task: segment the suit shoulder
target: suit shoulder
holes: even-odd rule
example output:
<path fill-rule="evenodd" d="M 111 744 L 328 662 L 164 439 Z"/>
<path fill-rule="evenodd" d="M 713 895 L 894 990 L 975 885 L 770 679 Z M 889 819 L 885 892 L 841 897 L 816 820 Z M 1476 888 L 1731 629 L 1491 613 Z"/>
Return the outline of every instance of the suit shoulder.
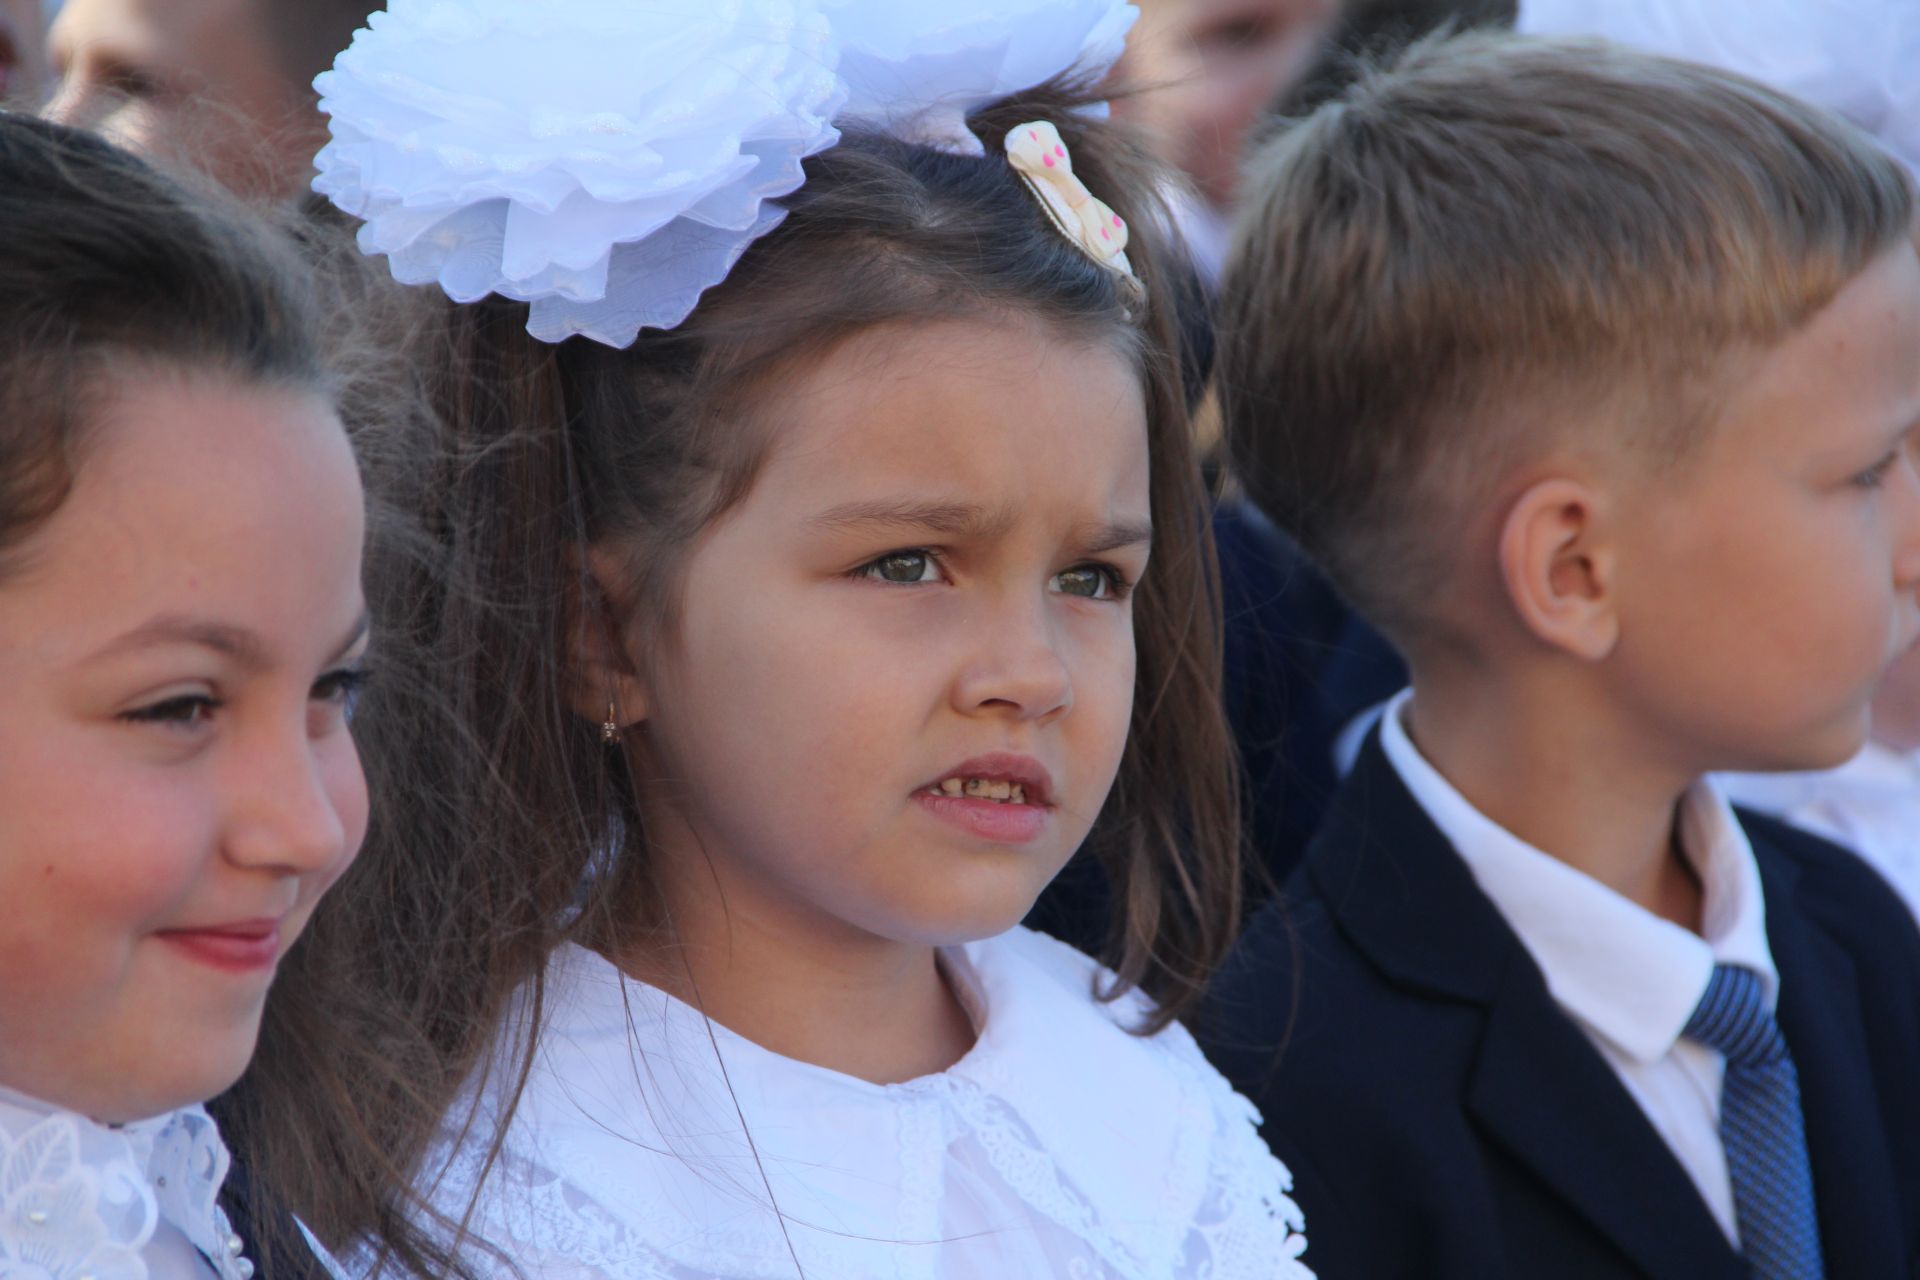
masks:
<path fill-rule="evenodd" d="M 1812 917 L 1851 950 L 1871 956 L 1876 965 L 1884 965 L 1895 956 L 1904 955 L 1920 978 L 1920 927 L 1894 889 L 1858 854 L 1825 838 L 1769 816 L 1739 808 L 1737 814 L 1765 874 L 1771 865 L 1791 867 L 1796 881 L 1791 906 Z M 1769 897 L 1768 912 L 1787 908 L 1785 904 Z"/>

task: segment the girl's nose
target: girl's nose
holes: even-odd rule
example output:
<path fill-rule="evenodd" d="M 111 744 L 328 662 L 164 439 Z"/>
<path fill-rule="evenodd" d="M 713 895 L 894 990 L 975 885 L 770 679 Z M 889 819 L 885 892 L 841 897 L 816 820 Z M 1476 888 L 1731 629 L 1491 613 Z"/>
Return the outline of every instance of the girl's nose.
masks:
<path fill-rule="evenodd" d="M 329 786 L 330 763 L 320 753 L 330 748 L 299 735 L 286 743 L 250 753 L 231 777 L 232 793 L 224 848 L 227 859 L 236 865 L 293 875 L 324 871 L 339 862 L 347 851 L 347 830 L 334 788 Z M 362 786 L 356 760 L 351 761 L 353 786 Z"/>
<path fill-rule="evenodd" d="M 1073 680 L 1062 647 L 1062 638 L 1051 624 L 1043 603 L 1029 608 L 1004 610 L 983 624 L 974 655 L 954 684 L 955 708 L 965 714 L 1000 713 L 1022 720 L 1056 718 L 1072 708 Z"/>

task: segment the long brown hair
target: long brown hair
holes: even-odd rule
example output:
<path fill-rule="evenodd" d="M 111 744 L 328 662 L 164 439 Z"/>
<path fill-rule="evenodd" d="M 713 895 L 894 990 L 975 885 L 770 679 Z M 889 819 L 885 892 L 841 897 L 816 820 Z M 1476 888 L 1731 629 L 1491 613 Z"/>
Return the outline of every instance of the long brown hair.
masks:
<path fill-rule="evenodd" d="M 1221 703 L 1212 546 L 1180 381 L 1175 319 L 1163 296 L 1131 312 L 1114 279 L 1064 241 L 1000 156 L 963 157 L 857 130 L 813 160 L 780 228 L 756 243 L 683 325 L 615 351 L 577 339 L 548 347 L 525 334 L 526 307 L 497 299 L 457 308 L 417 351 L 437 408 L 439 439 L 373 451 L 371 484 L 424 514 L 431 545 L 375 559 L 369 583 L 389 664 L 411 653 L 423 678 L 370 688 L 354 721 L 372 777 L 386 789 L 360 861 L 317 918 L 277 984 L 256 1066 L 227 1112 L 254 1171 L 329 1244 L 369 1243 L 396 1269 L 426 1275 L 449 1269 L 448 1230 L 411 1188 L 434 1177 L 429 1153 L 464 1085 L 502 1070 L 512 1097 L 531 1064 L 546 957 L 561 941 L 618 939 L 653 898 L 646 823 L 621 754 L 603 749 L 595 725 L 574 713 L 568 657 L 578 628 L 647 619 L 657 635 L 672 626 L 682 556 L 700 531 L 748 491 L 767 441 L 744 410 L 777 387 L 782 369 L 852 333 L 898 319 L 1023 314 L 1121 349 L 1138 361 L 1149 410 L 1154 558 L 1135 599 L 1138 680 L 1130 736 L 1116 785 L 1081 855 L 1099 861 L 1118 905 L 1107 957 L 1117 977 L 1100 998 L 1142 987 L 1160 1002 L 1142 1033 L 1156 1031 L 1188 1007 L 1229 944 L 1238 914 L 1238 803 Z M 1170 280 L 1151 163 L 1117 128 L 1079 114 L 1088 96 L 1056 84 L 982 110 L 969 123 L 991 151 L 1015 125 L 1041 117 L 1057 122 L 1082 174 L 1137 230 L 1130 252 L 1151 287 Z M 633 594 L 611 618 L 582 569 L 586 546 L 622 548 Z"/>

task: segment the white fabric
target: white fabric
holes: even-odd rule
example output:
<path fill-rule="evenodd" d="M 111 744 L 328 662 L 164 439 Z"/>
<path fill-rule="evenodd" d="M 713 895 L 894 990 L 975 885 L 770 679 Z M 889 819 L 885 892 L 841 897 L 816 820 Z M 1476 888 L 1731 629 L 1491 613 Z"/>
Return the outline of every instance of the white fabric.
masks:
<path fill-rule="evenodd" d="M 837 142 L 836 115 L 875 121 L 935 145 L 978 152 L 963 113 L 1077 67 L 1096 78 L 1116 60 L 1138 11 L 1117 0 L 724 0 L 392 0 L 315 82 L 333 137 L 316 159 L 315 189 L 364 222 L 359 242 L 408 284 L 436 283 L 459 303 L 492 293 L 531 303 L 529 332 L 548 342 L 579 334 L 622 348 L 644 327 L 672 328 L 784 214 L 774 201 L 803 184 L 802 160 Z"/>
<path fill-rule="evenodd" d="M 1838 113 L 1857 124 L 1920 175 L 1920 17 L 1920 0 L 1521 0 L 1517 29 L 1532 34 L 1603 36 L 1636 47 L 1738 71 Z"/>
<path fill-rule="evenodd" d="M 253 1271 L 216 1200 L 230 1164 L 214 1121 L 198 1105 L 125 1126 L 108 1126 L 11 1091 L 0 1090 L 0 1277 L 21 1280 L 246 1280 Z"/>
<path fill-rule="evenodd" d="M 334 138 L 317 156 L 315 189 L 366 222 L 359 237 L 366 252 L 387 255 L 397 280 L 438 284 L 457 302 L 495 293 L 533 303 L 530 331 L 549 342 L 582 332 L 614 345 L 630 343 L 640 326 L 676 324 L 751 242 L 780 220 L 767 201 L 801 185 L 801 160 L 838 140 L 829 119 L 846 94 L 818 0 L 457 0 L 394 0 L 315 83 Z"/>
<path fill-rule="evenodd" d="M 1137 995 L 1103 1006 L 1089 994 L 1098 967 L 1062 943 L 1022 929 L 941 953 L 980 1030 L 976 1046 L 950 1070 L 897 1085 L 880 1086 L 768 1052 L 581 948 L 563 948 L 550 965 L 550 1015 L 535 1070 L 479 1203 L 475 1226 L 534 1280 L 790 1280 L 800 1274 L 826 1280 L 1310 1280 L 1288 1173 L 1256 1136 L 1257 1113 L 1211 1068 L 1179 1026 L 1145 1040 L 1122 1029 L 1148 1007 Z M 453 1155 L 435 1198 L 457 1216 L 472 1194 L 483 1142 L 477 1137 Z M 366 1276 L 366 1263 L 333 1264 L 336 1276 Z"/>
<path fill-rule="evenodd" d="M 1381 723 L 1381 746 L 1403 782 L 1459 855 L 1538 965 L 1555 1000 L 1585 1032 L 1688 1173 L 1730 1241 L 1739 1244 L 1731 1186 L 1718 1127 L 1724 1060 L 1718 1052 L 1680 1036 L 1718 963 L 1743 967 L 1758 974 L 1771 1010 L 1779 982 L 1766 937 L 1763 889 L 1751 847 L 1727 803 L 1709 780 L 1696 783 L 1682 798 L 1678 822 L 1680 844 L 1703 885 L 1703 938 L 1655 915 L 1608 887 L 1512 835 L 1476 809 L 1419 752 L 1404 729 L 1410 690 L 1390 701 Z"/>
<path fill-rule="evenodd" d="M 1889 881 L 1914 913 L 1920 919 L 1920 752 L 1902 752 L 1871 742 L 1854 759 L 1836 769 L 1807 773 L 1723 775 L 1717 780 L 1733 802 L 1779 818 L 1854 849 Z"/>
<path fill-rule="evenodd" d="M 1139 13 L 1135 5 L 1108 0 L 967 0 L 963 3 L 930 3 L 926 0 L 824 0 L 841 48 L 839 71 L 850 90 L 839 118 L 864 122 L 967 154 L 984 154 L 984 148 L 963 123 L 967 113 L 1077 67 L 1096 78 L 1117 62 Z"/>

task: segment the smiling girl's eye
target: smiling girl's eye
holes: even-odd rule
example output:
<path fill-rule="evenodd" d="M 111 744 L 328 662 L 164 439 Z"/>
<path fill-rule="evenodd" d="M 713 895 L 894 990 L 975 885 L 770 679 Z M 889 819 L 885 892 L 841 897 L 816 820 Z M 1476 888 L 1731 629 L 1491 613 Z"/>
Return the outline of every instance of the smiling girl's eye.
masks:
<path fill-rule="evenodd" d="M 185 728 L 195 728 L 206 723 L 222 704 L 217 700 L 202 693 L 173 697 L 123 713 L 121 719 L 132 723 L 155 724 Z"/>
<path fill-rule="evenodd" d="M 1129 584 L 1118 570 L 1110 566 L 1098 565 L 1084 565 L 1068 569 L 1054 577 L 1055 588 L 1063 594 L 1092 599 L 1117 599 L 1125 596 Z"/>
<path fill-rule="evenodd" d="M 1896 448 L 1872 466 L 1852 478 L 1851 483 L 1858 487 L 1869 489 L 1877 489 L 1881 487 L 1899 458 L 1899 452 Z"/>
<path fill-rule="evenodd" d="M 938 562 L 931 552 L 923 550 L 907 550 L 888 553 L 864 565 L 858 572 L 858 576 L 894 584 L 911 584 L 938 580 Z"/>
<path fill-rule="evenodd" d="M 313 685 L 311 696 L 313 700 L 340 704 L 351 708 L 366 679 L 366 670 L 358 668 L 348 668 L 331 672 L 323 676 Z"/>

